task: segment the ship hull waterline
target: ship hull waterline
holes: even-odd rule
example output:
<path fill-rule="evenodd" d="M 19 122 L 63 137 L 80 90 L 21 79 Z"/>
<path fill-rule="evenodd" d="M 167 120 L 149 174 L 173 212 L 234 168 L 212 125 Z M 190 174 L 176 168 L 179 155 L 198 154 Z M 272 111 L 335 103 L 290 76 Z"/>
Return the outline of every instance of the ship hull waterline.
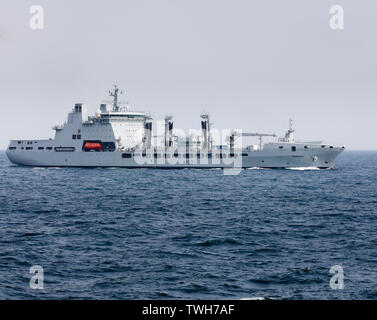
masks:
<path fill-rule="evenodd" d="M 173 164 L 166 159 L 153 159 L 145 160 L 149 163 L 141 163 L 133 158 L 123 158 L 124 151 L 104 152 L 63 152 L 46 151 L 42 152 L 38 151 L 15 151 L 7 150 L 6 155 L 12 163 L 22 166 L 41 167 L 111 167 L 134 168 L 182 169 L 187 168 L 203 169 L 226 168 L 252 168 L 256 167 L 263 168 L 308 168 L 312 167 L 316 168 L 325 169 L 333 168 L 336 159 L 343 150 L 342 148 L 333 148 L 333 149 L 306 151 L 298 152 L 294 154 L 289 153 L 277 155 L 267 151 L 250 152 L 246 155 L 242 156 L 242 160 L 232 162 L 221 159 L 186 159 L 178 160 Z"/>

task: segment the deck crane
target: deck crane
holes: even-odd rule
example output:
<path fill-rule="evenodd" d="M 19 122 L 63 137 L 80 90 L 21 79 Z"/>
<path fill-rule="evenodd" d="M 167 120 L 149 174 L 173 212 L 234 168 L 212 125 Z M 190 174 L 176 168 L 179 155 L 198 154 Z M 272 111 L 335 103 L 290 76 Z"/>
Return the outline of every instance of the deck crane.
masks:
<path fill-rule="evenodd" d="M 234 143 L 235 139 L 241 136 L 244 137 L 258 137 L 259 139 L 259 148 L 261 151 L 262 147 L 262 138 L 265 137 L 277 137 L 277 135 L 273 133 L 272 134 L 264 133 L 253 133 L 243 132 L 233 131 L 230 136 L 229 138 L 230 144 L 230 149 L 234 149 Z"/>

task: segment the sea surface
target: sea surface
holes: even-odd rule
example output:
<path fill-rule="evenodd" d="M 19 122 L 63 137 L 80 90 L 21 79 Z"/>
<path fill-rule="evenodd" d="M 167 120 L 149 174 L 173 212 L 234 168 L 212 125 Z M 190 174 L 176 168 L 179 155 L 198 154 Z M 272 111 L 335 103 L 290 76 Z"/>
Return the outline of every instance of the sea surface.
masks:
<path fill-rule="evenodd" d="M 377 152 L 360 152 L 346 151 L 338 158 L 334 170 L 293 170 L 263 169 L 245 170 L 238 176 L 223 175 L 223 170 L 179 170 L 133 169 L 35 168 L 15 166 L 8 161 L 4 152 L 0 152 L 0 298 L 5 299 L 253 299 L 257 298 L 282 299 L 377 299 Z M 330 267 L 340 265 L 344 272 L 344 289 L 333 290 L 330 286 Z M 43 289 L 31 289 L 29 283 L 31 276 L 30 267 L 34 265 L 42 266 L 44 276 Z"/>

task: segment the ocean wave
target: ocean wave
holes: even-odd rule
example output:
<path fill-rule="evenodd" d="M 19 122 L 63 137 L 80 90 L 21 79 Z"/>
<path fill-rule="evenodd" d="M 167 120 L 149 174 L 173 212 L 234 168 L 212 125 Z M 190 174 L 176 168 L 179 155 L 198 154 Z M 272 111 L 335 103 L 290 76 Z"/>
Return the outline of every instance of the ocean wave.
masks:
<path fill-rule="evenodd" d="M 284 170 L 266 170 L 256 167 L 247 170 L 264 170 L 262 174 L 242 173 L 235 179 L 224 179 L 222 174 L 190 170 L 116 170 L 56 168 L 40 171 L 25 167 L 11 166 L 4 153 L 0 153 L 0 254 L 4 272 L 0 273 L 0 297 L 7 299 L 59 299 L 80 298 L 103 299 L 233 299 L 252 300 L 285 299 L 371 299 L 376 298 L 375 279 L 376 209 L 377 152 L 371 153 L 346 153 L 339 158 L 336 171 L 299 174 Z M 43 294 L 25 289 L 30 281 L 29 269 L 33 264 L 43 266 L 46 276 L 46 289 Z M 347 290 L 331 290 L 329 285 L 331 265 L 343 265 L 346 277 L 344 281 Z M 298 170 L 320 170 L 311 168 L 301 168 Z"/>
<path fill-rule="evenodd" d="M 218 245 L 229 244 L 240 244 L 238 241 L 233 239 L 228 238 L 226 239 L 214 239 L 208 240 L 201 242 L 197 243 L 198 246 L 205 246 L 205 247 Z"/>

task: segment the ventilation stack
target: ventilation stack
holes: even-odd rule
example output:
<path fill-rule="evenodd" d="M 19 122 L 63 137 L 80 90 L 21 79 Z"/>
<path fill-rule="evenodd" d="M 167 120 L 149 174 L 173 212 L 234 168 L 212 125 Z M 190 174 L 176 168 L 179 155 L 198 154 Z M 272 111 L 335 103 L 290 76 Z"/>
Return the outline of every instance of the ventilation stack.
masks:
<path fill-rule="evenodd" d="M 165 148 L 168 148 L 172 146 L 173 142 L 173 125 L 172 116 L 166 116 L 165 119 L 165 135 L 164 144 Z"/>
<path fill-rule="evenodd" d="M 230 153 L 233 154 L 234 154 L 234 147 L 235 139 L 235 135 L 232 133 L 229 138 L 230 149 Z"/>
<path fill-rule="evenodd" d="M 150 149 L 151 147 L 152 129 L 152 119 L 146 119 L 144 126 L 144 133 L 145 141 L 144 139 L 145 148 Z"/>
<path fill-rule="evenodd" d="M 170 121 L 169 124 L 169 146 L 170 148 L 173 144 L 173 121 Z"/>
<path fill-rule="evenodd" d="M 205 113 L 200 115 L 202 119 L 201 122 L 201 126 L 203 138 L 203 149 L 209 150 L 210 140 L 210 127 L 209 114 Z"/>

